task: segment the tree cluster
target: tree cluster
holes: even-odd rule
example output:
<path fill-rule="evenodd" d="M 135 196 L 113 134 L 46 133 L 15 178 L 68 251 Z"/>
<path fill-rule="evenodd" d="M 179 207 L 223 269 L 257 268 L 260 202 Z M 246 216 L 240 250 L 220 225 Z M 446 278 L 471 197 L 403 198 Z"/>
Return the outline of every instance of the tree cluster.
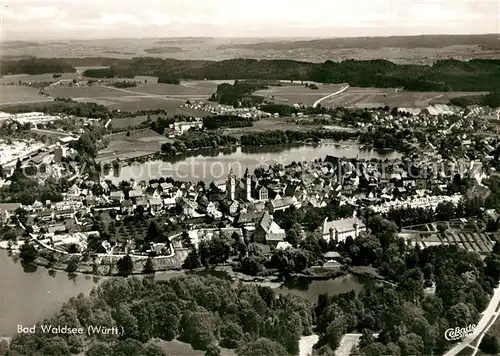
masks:
<path fill-rule="evenodd" d="M 298 353 L 298 343 L 300 336 L 310 334 L 312 322 L 311 308 L 305 301 L 295 296 L 282 296 L 278 299 L 270 288 L 246 285 L 232 288 L 230 282 L 219 279 L 192 276 L 166 281 L 155 281 L 149 278 L 141 279 L 109 279 L 86 297 L 81 294 L 64 305 L 59 313 L 45 323 L 85 329 L 89 325 L 117 326 L 124 331 L 123 335 L 52 335 L 45 333 L 18 335 L 12 341 L 8 356 L 44 354 L 61 355 L 84 352 L 87 356 L 150 355 L 161 355 L 157 352 L 149 354 L 143 350 L 152 348 L 152 339 L 159 338 L 168 341 L 178 339 L 191 344 L 193 348 L 201 350 L 212 350 L 216 344 L 233 349 L 241 356 L 265 355 L 274 356 Z"/>
<path fill-rule="evenodd" d="M 73 66 L 67 63 L 63 59 L 53 58 L 27 58 L 29 59 L 24 59 L 9 61 L 2 60 L 0 67 L 0 75 L 27 74 L 32 75 L 50 73 L 73 73 L 77 71 Z"/>
<path fill-rule="evenodd" d="M 223 147 L 236 144 L 238 140 L 236 137 L 227 135 L 205 134 L 201 134 L 193 135 L 188 133 L 180 136 L 172 143 L 166 143 L 161 146 L 162 152 L 169 155 L 173 155 L 185 152 L 191 149 L 212 148 Z"/>
<path fill-rule="evenodd" d="M 22 168 L 19 161 L 10 179 L 11 181 L 11 185 L 8 190 L 0 191 L 0 201 L 9 201 L 18 202 L 24 205 L 31 205 L 37 200 L 43 202 L 49 200 L 52 202 L 58 202 L 63 200 L 63 193 L 66 192 L 69 186 L 67 179 L 56 180 L 52 178 L 48 179 L 42 184 L 35 177 L 37 173 L 33 167 L 28 167 Z"/>
<path fill-rule="evenodd" d="M 479 255 L 466 251 L 455 246 L 434 246 L 423 250 L 406 245 L 404 241 L 397 238 L 395 224 L 376 217 L 367 223 L 373 233 L 362 235 L 355 240 L 349 239 L 341 248 L 348 253 L 354 265 L 375 266 L 383 276 L 395 284 L 387 283 L 377 287 L 366 288 L 357 295 L 353 292 L 330 297 L 324 295 L 319 297 L 315 312 L 315 320 L 320 334 L 319 355 L 326 355 L 337 347 L 343 334 L 347 332 L 363 331 L 363 337 L 356 355 L 394 354 L 418 355 L 442 354 L 450 346 L 443 336 L 446 329 L 477 322 L 480 312 L 487 306 L 491 292 L 498 282 L 500 275 L 500 261 L 497 254 L 489 255 L 484 263 Z M 425 287 L 435 287 L 435 293 L 424 292 Z M 373 338 L 371 333 L 380 333 L 378 339 Z"/>
<path fill-rule="evenodd" d="M 417 208 L 412 208 L 394 209 L 383 215 L 388 219 L 395 222 L 399 227 L 423 224 L 439 221 L 447 221 L 453 219 L 471 217 L 479 215 L 484 207 L 484 203 L 482 199 L 476 198 L 463 200 L 456 206 L 450 202 L 441 202 L 435 209 Z"/>
<path fill-rule="evenodd" d="M 42 112 L 48 114 L 60 114 L 71 115 L 80 117 L 101 118 L 110 118 L 112 115 L 110 111 L 104 106 L 99 104 L 88 102 L 77 102 L 71 99 L 57 98 L 54 101 L 50 102 L 26 104 L 13 105 L 5 106 L 2 110 L 9 113 L 37 112 Z"/>
<path fill-rule="evenodd" d="M 249 127 L 253 126 L 253 118 L 246 118 L 238 116 L 232 115 L 221 115 L 219 116 L 211 116 L 203 118 L 203 122 L 204 128 L 209 130 L 213 130 L 221 128 L 230 128 Z"/>
<path fill-rule="evenodd" d="M 130 78 L 139 75 L 189 79 L 230 79 L 239 78 L 263 80 L 305 80 L 323 83 L 348 83 L 352 86 L 402 88 L 413 91 L 498 91 L 498 80 L 500 71 L 499 60 L 476 59 L 468 61 L 462 61 L 450 59 L 437 61 L 432 66 L 424 65 L 400 65 L 384 60 L 346 60 L 339 62 L 327 61 L 323 63 L 314 63 L 285 60 L 234 59 L 221 61 L 202 61 L 148 58 L 118 59 L 101 58 L 92 60 L 93 64 L 111 66 L 105 69 L 89 69 L 83 73 L 86 77 L 101 78 L 111 78 L 115 77 Z M 73 65 L 88 65 L 89 59 L 25 59 L 16 61 L 2 61 L 2 74 L 32 74 L 75 71 Z M 238 101 L 238 96 L 225 94 L 224 102 Z"/>
<path fill-rule="evenodd" d="M 322 139 L 329 139 L 338 140 L 338 141 L 351 139 L 357 136 L 357 132 L 353 133 L 345 131 L 319 130 L 303 131 L 297 131 L 289 130 L 285 131 L 277 130 L 272 131 L 259 132 L 242 135 L 240 139 L 242 145 L 254 146 L 265 145 L 290 144 L 304 142 L 308 140 L 318 141 Z"/>
<path fill-rule="evenodd" d="M 284 104 L 264 104 L 259 107 L 259 109 L 265 112 L 272 114 L 279 114 L 279 116 L 290 116 L 293 114 L 297 114 L 300 110 L 296 108 L 295 107 Z"/>
<path fill-rule="evenodd" d="M 339 206 L 336 202 L 332 202 L 324 207 L 320 207 L 306 206 L 299 209 L 291 207 L 283 211 L 279 211 L 274 214 L 274 219 L 280 226 L 286 230 L 290 229 L 297 223 L 303 226 L 309 231 L 314 231 L 321 226 L 326 218 L 330 220 L 340 219 L 344 218 L 351 217 L 354 211 L 354 207 L 349 205 Z"/>
<path fill-rule="evenodd" d="M 409 142 L 412 138 L 414 134 L 408 129 L 403 130 L 399 130 L 394 128 L 385 128 L 379 127 L 372 131 L 367 131 L 363 133 L 359 136 L 359 142 L 364 145 L 369 145 L 376 149 L 390 149 L 395 150 L 399 152 L 409 152 L 410 148 Z"/>
<path fill-rule="evenodd" d="M 169 84 L 179 85 L 180 84 L 180 80 L 171 74 L 165 73 L 159 73 L 158 76 L 158 83 Z"/>
<path fill-rule="evenodd" d="M 267 85 L 259 82 L 241 81 L 235 81 L 234 85 L 227 83 L 218 84 L 216 92 L 212 95 L 211 100 L 219 102 L 220 104 L 229 105 L 236 107 L 245 107 L 254 106 L 263 102 L 263 98 L 250 95 L 255 91 L 261 89 L 266 89 Z"/>
<path fill-rule="evenodd" d="M 118 82 L 113 82 L 113 84 L 112 85 L 117 88 L 127 88 L 136 87 L 137 85 L 138 84 L 134 81 L 116 81 Z"/>

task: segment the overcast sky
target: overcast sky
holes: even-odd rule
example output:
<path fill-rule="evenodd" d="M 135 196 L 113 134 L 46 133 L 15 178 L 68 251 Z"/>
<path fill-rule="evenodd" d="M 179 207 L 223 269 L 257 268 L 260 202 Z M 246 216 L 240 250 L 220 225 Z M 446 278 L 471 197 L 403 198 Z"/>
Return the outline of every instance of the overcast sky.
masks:
<path fill-rule="evenodd" d="M 1 0 L 2 36 L 4 40 L 79 38 L 130 38 L 195 36 L 216 37 L 330 37 L 400 35 L 446 33 L 500 33 L 500 0 L 16 0 L 15 0 Z"/>

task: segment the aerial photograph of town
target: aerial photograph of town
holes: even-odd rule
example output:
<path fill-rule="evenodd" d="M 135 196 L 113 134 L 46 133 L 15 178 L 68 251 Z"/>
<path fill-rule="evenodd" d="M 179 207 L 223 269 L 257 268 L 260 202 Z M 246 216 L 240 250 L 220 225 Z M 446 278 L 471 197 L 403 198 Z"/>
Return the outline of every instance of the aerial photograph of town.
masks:
<path fill-rule="evenodd" d="M 254 0 L 245 2 L 236 0 L 1 0 L 0 17 L 0 356 L 500 356 L 500 0 Z"/>

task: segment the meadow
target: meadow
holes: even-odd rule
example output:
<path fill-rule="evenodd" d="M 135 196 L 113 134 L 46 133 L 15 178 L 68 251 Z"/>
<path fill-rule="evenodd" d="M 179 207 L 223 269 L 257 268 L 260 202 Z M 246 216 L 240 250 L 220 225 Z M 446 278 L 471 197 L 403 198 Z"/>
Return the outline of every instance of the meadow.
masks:
<path fill-rule="evenodd" d="M 394 89 L 368 88 L 349 87 L 345 92 L 327 99 L 321 103 L 324 106 L 335 107 L 340 106 L 362 108 L 370 108 L 383 106 L 398 107 L 423 108 L 430 105 L 439 104 L 448 104 L 451 98 L 460 96 L 477 95 L 483 95 L 486 93 L 478 92 L 471 93 L 467 92 L 411 92 L 401 91 Z"/>
<path fill-rule="evenodd" d="M 487 93 L 483 92 L 413 92 L 403 91 L 392 88 L 370 88 L 350 87 L 344 92 L 328 98 L 322 101 L 321 105 L 325 107 L 333 107 L 374 108 L 384 106 L 397 107 L 420 108 L 436 104 L 448 104 L 450 99 L 459 96 L 466 96 L 483 95 Z M 307 88 L 303 85 L 293 85 L 278 87 L 271 87 L 265 90 L 259 90 L 253 94 L 263 96 L 269 101 L 279 104 L 285 104 L 289 105 L 300 104 L 311 106 L 318 100 L 340 90 L 346 84 L 318 84 L 318 89 L 314 90 Z"/>
<path fill-rule="evenodd" d="M 113 129 L 125 129 L 127 128 L 136 126 L 141 124 L 147 120 L 147 116 L 141 115 L 142 116 L 138 116 L 127 118 L 118 118 L 112 119 L 110 124 Z M 153 119 L 153 117 L 150 118 Z"/>
<path fill-rule="evenodd" d="M 237 136 L 250 133 L 254 133 L 279 130 L 306 131 L 315 129 L 319 129 L 321 125 L 304 124 L 304 125 L 299 124 L 296 122 L 292 122 L 288 120 L 285 121 L 283 118 L 279 119 L 269 118 L 262 118 L 257 121 L 253 121 L 253 126 L 249 127 L 236 128 L 232 128 L 222 129 L 221 132 L 223 134 Z"/>
<path fill-rule="evenodd" d="M 346 84 L 317 84 L 319 88 L 317 89 L 310 89 L 301 84 L 296 85 L 278 86 L 273 86 L 263 90 L 256 91 L 253 95 L 263 96 L 266 100 L 271 101 L 277 104 L 287 104 L 285 105 L 302 104 L 312 106 L 316 101 L 341 89 Z"/>
<path fill-rule="evenodd" d="M 39 89 L 31 87 L 22 85 L 0 85 L 0 105 L 14 104 L 20 102 L 26 102 L 51 101 L 52 99 L 46 96 L 39 94 Z"/>
<path fill-rule="evenodd" d="M 135 87 L 125 89 L 112 87 L 112 80 L 107 80 L 105 84 L 110 85 L 97 85 L 81 87 L 55 86 L 46 89 L 46 92 L 53 97 L 73 98 L 71 99 L 82 102 L 94 102 L 115 110 L 129 111 L 133 112 L 138 110 L 159 109 L 164 109 L 168 111 L 170 115 L 203 116 L 207 116 L 207 113 L 193 109 L 180 107 L 188 100 L 195 101 L 205 101 L 216 91 L 217 83 L 213 81 L 191 81 L 183 82 L 179 85 L 151 83 L 140 83 Z"/>
<path fill-rule="evenodd" d="M 128 132 L 121 132 L 104 136 L 104 139 L 110 140 L 107 148 L 99 151 L 96 160 L 98 162 L 110 162 L 117 159 L 124 160 L 149 155 L 159 152 L 162 144 L 170 140 L 150 129 L 142 129 Z"/>
<path fill-rule="evenodd" d="M 60 73 L 62 77 L 53 78 L 53 73 L 48 73 L 44 74 L 40 74 L 32 75 L 27 74 L 7 75 L 0 77 L 0 84 L 18 83 L 20 81 L 28 83 L 45 82 L 54 82 L 60 80 L 72 80 L 78 78 L 78 73 Z"/>

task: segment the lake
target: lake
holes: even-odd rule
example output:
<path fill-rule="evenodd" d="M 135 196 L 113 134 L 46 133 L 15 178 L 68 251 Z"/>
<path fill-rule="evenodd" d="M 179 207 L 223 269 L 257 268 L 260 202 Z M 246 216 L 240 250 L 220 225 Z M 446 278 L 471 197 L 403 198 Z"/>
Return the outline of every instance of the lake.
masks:
<path fill-rule="evenodd" d="M 312 302 L 317 302 L 318 296 L 322 294 L 335 295 L 345 293 L 352 291 L 359 292 L 366 286 L 373 286 L 375 282 L 368 278 L 348 274 L 334 279 L 322 280 L 294 279 L 287 280 L 279 287 L 273 290 L 280 294 L 293 294 L 299 296 Z"/>
<path fill-rule="evenodd" d="M 93 276 L 78 275 L 73 279 L 69 278 L 65 271 L 57 271 L 51 276 L 46 268 L 38 267 L 35 272 L 26 273 L 20 263 L 14 261 L 7 251 L 0 249 L 0 281 L 1 285 L 0 296 L 0 336 L 14 336 L 18 324 L 31 325 L 55 314 L 68 299 L 76 296 L 80 293 L 88 294 L 99 282 L 94 281 Z"/>
<path fill-rule="evenodd" d="M 0 276 L 1 280 L 0 301 L 0 336 L 15 336 L 17 324 L 32 325 L 54 315 L 68 299 L 82 293 L 86 295 L 105 278 L 96 279 L 88 275 L 78 275 L 74 278 L 69 278 L 65 271 L 57 271 L 51 276 L 46 268 L 39 267 L 34 271 L 29 273 L 25 272 L 20 262 L 15 262 L 6 250 L 0 250 Z M 335 279 L 318 281 L 294 280 L 287 281 L 281 285 L 274 285 L 274 290 L 280 294 L 293 293 L 314 302 L 320 294 L 325 293 L 332 295 L 352 291 L 360 291 L 363 287 L 371 282 L 357 276 L 347 275 Z M 166 280 L 184 275 L 184 272 L 157 274 L 156 280 Z"/>
<path fill-rule="evenodd" d="M 237 177 L 242 177 L 247 167 L 251 174 L 256 167 L 266 167 L 270 165 L 279 164 L 287 165 L 293 162 L 312 161 L 328 156 L 363 159 L 367 160 L 375 158 L 380 159 L 395 159 L 402 156 L 395 151 L 381 152 L 374 150 L 363 150 L 355 145 L 345 145 L 327 141 L 320 146 L 290 146 L 282 145 L 259 147 L 237 147 L 222 149 L 207 149 L 194 151 L 187 154 L 180 155 L 169 161 L 154 160 L 142 163 L 136 162 L 130 165 L 122 167 L 120 171 L 111 172 L 105 177 L 117 183 L 123 180 L 147 180 L 163 177 L 171 177 L 176 180 L 185 181 L 198 181 L 211 182 L 215 180 L 226 179 L 231 169 Z"/>

